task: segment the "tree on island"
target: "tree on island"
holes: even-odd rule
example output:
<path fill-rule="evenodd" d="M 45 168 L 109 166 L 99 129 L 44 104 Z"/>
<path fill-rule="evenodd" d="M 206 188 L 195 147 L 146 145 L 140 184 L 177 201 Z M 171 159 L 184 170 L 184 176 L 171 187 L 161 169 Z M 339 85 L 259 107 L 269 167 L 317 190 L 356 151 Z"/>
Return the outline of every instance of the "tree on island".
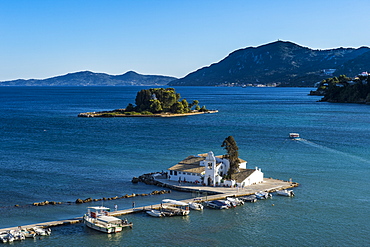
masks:
<path fill-rule="evenodd" d="M 130 103 L 126 108 L 124 112 L 137 112 L 141 113 L 145 112 L 154 113 L 173 113 L 178 114 L 191 112 L 194 107 L 196 111 L 207 111 L 204 105 L 201 109 L 199 106 L 199 100 L 194 100 L 190 105 L 185 98 L 180 101 L 181 96 L 178 92 L 177 94 L 174 88 L 152 88 L 150 89 L 144 89 L 138 92 L 136 96 L 135 101 L 136 106 Z"/>
<path fill-rule="evenodd" d="M 222 147 L 227 151 L 227 154 L 223 156 L 228 159 L 230 164 L 230 167 L 227 176 L 227 178 L 231 178 L 231 175 L 237 172 L 239 168 L 239 158 L 238 149 L 239 149 L 233 136 L 228 136 L 223 142 L 221 146 Z"/>

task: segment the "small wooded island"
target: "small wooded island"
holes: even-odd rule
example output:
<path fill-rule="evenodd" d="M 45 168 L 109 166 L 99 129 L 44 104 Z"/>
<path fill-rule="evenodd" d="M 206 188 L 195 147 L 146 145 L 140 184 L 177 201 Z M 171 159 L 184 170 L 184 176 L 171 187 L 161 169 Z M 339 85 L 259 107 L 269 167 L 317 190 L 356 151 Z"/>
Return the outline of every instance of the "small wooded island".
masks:
<path fill-rule="evenodd" d="M 94 112 L 80 113 L 77 117 L 169 117 L 184 116 L 219 112 L 216 110 L 208 110 L 205 106 L 199 107 L 199 100 L 193 100 L 193 102 L 189 104 L 185 98 L 180 101 L 181 97 L 179 93 L 176 93 L 175 88 L 152 88 L 150 89 L 144 89 L 138 92 L 135 99 L 135 105 L 129 103 L 125 109 L 118 109 L 110 111 Z"/>

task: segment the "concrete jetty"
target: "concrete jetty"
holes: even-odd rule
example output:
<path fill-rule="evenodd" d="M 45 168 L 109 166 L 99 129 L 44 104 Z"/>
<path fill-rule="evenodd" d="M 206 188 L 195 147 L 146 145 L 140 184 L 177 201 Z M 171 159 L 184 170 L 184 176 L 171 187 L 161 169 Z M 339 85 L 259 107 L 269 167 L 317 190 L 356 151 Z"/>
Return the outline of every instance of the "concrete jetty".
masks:
<path fill-rule="evenodd" d="M 256 184 L 244 187 L 245 188 L 215 187 L 204 186 L 190 183 L 179 183 L 174 181 L 170 181 L 166 179 L 156 179 L 156 186 L 166 187 L 175 190 L 187 192 L 193 192 L 198 194 L 197 198 L 198 198 L 202 201 L 209 201 L 221 199 L 225 199 L 227 197 L 237 197 L 250 195 L 262 191 L 272 192 L 299 186 L 299 184 L 291 181 L 286 181 L 269 178 L 265 178 L 263 183 Z M 37 227 L 48 228 L 58 226 L 78 223 L 82 222 L 82 217 L 78 217 L 76 218 L 45 222 L 21 226 L 24 229 Z M 110 212 L 110 215 L 117 216 L 141 212 L 151 209 L 159 209 L 162 204 L 155 204 L 146 206 L 138 207 Z M 19 226 L 4 228 L 0 229 L 0 232 L 11 230 L 16 230 Z M 193 198 L 181 200 L 186 203 L 193 201 Z"/>

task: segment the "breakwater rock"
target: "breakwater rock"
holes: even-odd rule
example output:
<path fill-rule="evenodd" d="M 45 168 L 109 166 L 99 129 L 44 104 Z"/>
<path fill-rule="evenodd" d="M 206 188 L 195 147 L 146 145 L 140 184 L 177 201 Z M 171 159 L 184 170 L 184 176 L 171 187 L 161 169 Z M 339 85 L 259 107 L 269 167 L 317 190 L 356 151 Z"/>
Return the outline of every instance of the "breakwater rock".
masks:
<path fill-rule="evenodd" d="M 166 178 L 166 174 L 164 173 L 160 173 L 154 172 L 156 173 L 150 173 L 144 174 L 138 177 L 133 177 L 132 179 L 132 183 L 135 183 L 142 182 L 149 185 L 164 186 L 164 184 L 159 181 L 157 181 L 154 177 L 155 174 L 156 178 Z"/>
<path fill-rule="evenodd" d="M 74 203 L 78 204 L 93 202 L 100 201 L 114 200 L 127 198 L 131 198 L 139 196 L 159 195 L 164 194 L 171 193 L 171 190 L 156 190 L 149 193 L 135 194 L 127 194 L 122 196 L 106 197 L 101 198 L 97 199 L 94 199 L 90 197 L 85 199 L 79 199 L 81 198 L 76 199 Z M 45 201 L 43 202 L 35 202 L 31 205 L 36 206 L 54 205 L 59 204 L 65 204 L 62 202 L 49 201 Z M 70 204 L 74 202 L 64 202 L 68 204 Z M 17 207 L 19 207 L 18 203 L 16 206 Z"/>

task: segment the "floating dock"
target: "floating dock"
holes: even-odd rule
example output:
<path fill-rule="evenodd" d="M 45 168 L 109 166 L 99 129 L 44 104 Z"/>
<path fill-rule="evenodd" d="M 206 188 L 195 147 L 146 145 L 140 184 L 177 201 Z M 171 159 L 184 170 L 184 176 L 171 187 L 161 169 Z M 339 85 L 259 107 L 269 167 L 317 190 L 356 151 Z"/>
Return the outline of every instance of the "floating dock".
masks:
<path fill-rule="evenodd" d="M 227 197 L 237 197 L 250 195 L 261 191 L 272 192 L 299 186 L 299 184 L 291 181 L 286 181 L 269 178 L 265 178 L 263 183 L 256 184 L 244 187 L 245 188 L 216 187 L 203 186 L 189 183 L 183 183 L 179 184 L 173 181 L 170 181 L 166 179 L 156 179 L 157 185 L 162 187 L 166 187 L 175 190 L 187 192 L 194 192 L 204 196 L 196 197 L 204 201 L 209 201 L 223 199 Z M 24 229 L 37 227 L 48 228 L 57 226 L 73 224 L 82 222 L 82 216 L 76 218 L 38 223 L 20 226 L 20 227 Z M 162 204 L 155 204 L 146 206 L 138 207 L 110 212 L 110 215 L 117 216 L 141 212 L 151 209 L 159 209 Z M 0 232 L 11 230 L 15 230 L 19 228 L 19 225 L 14 227 L 4 228 L 0 229 Z M 193 198 L 189 198 L 181 201 L 187 203 L 193 201 Z"/>

